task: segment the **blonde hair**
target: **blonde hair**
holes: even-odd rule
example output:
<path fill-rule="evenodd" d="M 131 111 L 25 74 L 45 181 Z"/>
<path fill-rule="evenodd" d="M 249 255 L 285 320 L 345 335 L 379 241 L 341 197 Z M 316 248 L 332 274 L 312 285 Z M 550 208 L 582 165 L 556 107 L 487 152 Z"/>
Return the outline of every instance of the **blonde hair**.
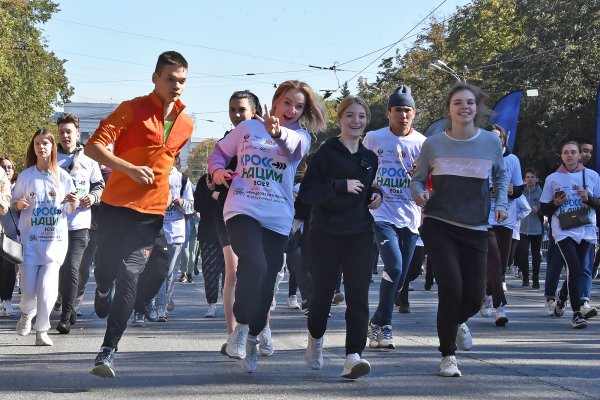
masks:
<path fill-rule="evenodd" d="M 290 89 L 295 89 L 301 91 L 305 97 L 305 107 L 299 120 L 306 128 L 309 132 L 316 132 L 325 131 L 327 124 L 327 111 L 313 90 L 307 83 L 296 80 L 288 80 L 278 85 L 272 100 L 273 113 L 275 110 L 275 104 L 278 99 Z"/>
<path fill-rule="evenodd" d="M 353 104 L 358 104 L 363 107 L 365 111 L 367 119 L 367 124 L 370 122 L 371 116 L 370 108 L 365 100 L 359 97 L 350 96 L 343 99 L 338 106 L 336 112 L 336 122 L 339 122 L 345 110 Z"/>

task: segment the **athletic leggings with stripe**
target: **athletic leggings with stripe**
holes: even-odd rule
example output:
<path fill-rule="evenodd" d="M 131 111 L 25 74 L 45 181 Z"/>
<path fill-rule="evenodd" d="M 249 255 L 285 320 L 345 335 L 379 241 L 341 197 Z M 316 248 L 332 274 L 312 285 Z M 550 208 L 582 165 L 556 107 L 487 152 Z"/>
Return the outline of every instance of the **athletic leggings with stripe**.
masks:
<path fill-rule="evenodd" d="M 218 299 L 219 290 L 222 285 L 219 284 L 219 279 L 222 275 L 221 282 L 224 282 L 225 263 L 222 248 L 218 240 L 214 241 L 199 241 L 202 264 L 202 273 L 204 278 L 205 292 L 207 303 L 210 304 L 217 303 Z"/>

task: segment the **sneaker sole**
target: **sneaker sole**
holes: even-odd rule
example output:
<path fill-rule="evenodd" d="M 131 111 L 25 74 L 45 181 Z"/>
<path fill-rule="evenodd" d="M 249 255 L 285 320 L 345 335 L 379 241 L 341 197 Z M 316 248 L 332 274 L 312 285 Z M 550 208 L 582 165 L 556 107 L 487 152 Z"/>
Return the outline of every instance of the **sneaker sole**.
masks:
<path fill-rule="evenodd" d="M 460 377 L 463 375 L 459 372 L 457 372 L 452 374 L 446 373 L 441 370 L 439 370 L 438 373 L 439 376 L 444 377 Z"/>
<path fill-rule="evenodd" d="M 594 317 L 598 315 L 597 309 L 594 308 L 589 311 L 589 312 L 584 315 L 583 316 L 584 319 L 589 319 Z"/>
<path fill-rule="evenodd" d="M 495 320 L 495 325 L 499 327 L 501 327 L 505 326 L 508 322 L 508 318 L 506 317 L 501 317 Z"/>
<path fill-rule="evenodd" d="M 396 344 L 391 343 L 389 344 L 378 344 L 377 348 L 380 349 L 387 349 L 392 350 L 396 348 L 395 345 Z"/>
<path fill-rule="evenodd" d="M 230 357 L 229 356 L 226 351 L 226 349 L 227 343 L 224 343 L 221 347 L 220 352 L 222 355 L 226 356 Z"/>
<path fill-rule="evenodd" d="M 110 367 L 104 364 L 96 366 L 94 366 L 90 371 L 91 374 L 104 378 L 115 378 L 115 374 L 114 370 Z"/>
<path fill-rule="evenodd" d="M 204 318 L 209 319 L 214 319 L 217 317 L 214 315 L 204 315 Z"/>
<path fill-rule="evenodd" d="M 584 329 L 588 327 L 587 323 L 582 323 L 580 324 L 574 324 L 571 326 L 575 329 Z"/>
<path fill-rule="evenodd" d="M 243 356 L 240 354 L 236 354 L 232 352 L 231 353 L 227 350 L 228 346 L 226 346 L 225 351 L 228 357 L 240 360 L 244 359 L 246 356 L 245 352 L 243 355 Z"/>
<path fill-rule="evenodd" d="M 341 377 L 347 379 L 356 379 L 363 376 L 368 374 L 369 373 L 371 369 L 370 364 L 366 363 L 360 363 L 354 366 L 353 366 L 349 373 L 345 374 L 342 374 Z"/>
<path fill-rule="evenodd" d="M 145 327 L 145 323 L 132 323 L 132 325 L 130 326 L 135 327 Z"/>
<path fill-rule="evenodd" d="M 264 351 L 266 350 L 259 350 L 259 355 L 266 357 L 268 357 L 274 354 L 274 350 Z"/>

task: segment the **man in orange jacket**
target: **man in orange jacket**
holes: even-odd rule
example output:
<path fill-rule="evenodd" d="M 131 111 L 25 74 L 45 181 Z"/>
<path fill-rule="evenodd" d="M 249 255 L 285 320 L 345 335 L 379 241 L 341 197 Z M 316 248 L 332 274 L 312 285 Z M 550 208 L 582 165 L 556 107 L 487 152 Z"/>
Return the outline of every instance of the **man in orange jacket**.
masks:
<path fill-rule="evenodd" d="M 138 277 L 145 267 L 150 252 L 163 224 L 164 213 L 171 200 L 169 196 L 169 173 L 178 154 L 193 133 L 193 123 L 191 118 L 183 113 L 184 106 L 179 99 L 185 87 L 187 77 L 188 63 L 182 55 L 173 51 L 167 51 L 159 56 L 152 78 L 154 89 L 152 93 L 123 102 L 113 113 L 103 120 L 85 147 L 85 154 L 100 163 L 112 169 L 112 175 L 102 195 L 98 233 L 98 248 L 95 260 L 96 291 L 94 305 L 96 313 L 100 318 L 108 317 L 105 337 L 91 373 L 103 377 L 114 377 L 113 363 L 114 355 L 133 309 L 136 296 Z M 147 270 L 155 269 L 160 263 L 149 262 Z M 112 153 L 105 147 L 114 142 L 114 149 Z"/>

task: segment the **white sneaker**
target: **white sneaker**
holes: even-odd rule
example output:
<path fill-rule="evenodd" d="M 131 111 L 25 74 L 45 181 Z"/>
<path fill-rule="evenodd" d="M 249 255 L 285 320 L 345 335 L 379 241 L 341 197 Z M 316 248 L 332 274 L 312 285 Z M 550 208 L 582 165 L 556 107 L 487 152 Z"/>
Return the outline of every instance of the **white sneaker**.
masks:
<path fill-rule="evenodd" d="M 288 308 L 293 309 L 301 309 L 301 307 L 298 302 L 297 297 L 296 295 L 293 295 L 289 297 L 287 301 Z"/>
<path fill-rule="evenodd" d="M 270 307 L 270 311 L 273 312 L 276 308 L 276 301 L 275 297 L 273 297 L 272 302 Z"/>
<path fill-rule="evenodd" d="M 500 327 L 504 326 L 508 323 L 508 319 L 504 306 L 500 305 L 495 311 L 495 325 Z"/>
<path fill-rule="evenodd" d="M 241 358 L 240 364 L 242 368 L 245 372 L 251 373 L 255 372 L 257 366 L 258 356 L 257 347 L 259 342 L 257 338 L 252 339 L 248 338 L 246 341 L 245 351 L 246 355 L 242 360 Z"/>
<path fill-rule="evenodd" d="M 347 379 L 356 379 L 369 373 L 371 369 L 369 362 L 363 359 L 356 353 L 352 353 L 347 355 L 343 370 L 340 376 Z"/>
<path fill-rule="evenodd" d="M 259 354 L 262 356 L 269 356 L 274 353 L 274 349 L 271 334 L 271 330 L 269 326 L 265 326 L 258 336 L 259 343 L 258 348 Z"/>
<path fill-rule="evenodd" d="M 502 288 L 504 292 L 507 292 L 508 291 L 507 287 L 506 282 L 502 282 Z"/>
<path fill-rule="evenodd" d="M 544 310 L 544 314 L 547 316 L 554 316 L 554 311 L 556 304 L 555 300 L 553 299 L 548 299 L 545 304 Z"/>
<path fill-rule="evenodd" d="M 34 316 L 33 314 L 25 314 L 23 312 L 16 326 L 16 331 L 19 336 L 25 336 L 29 334 L 31 330 L 32 320 Z"/>
<path fill-rule="evenodd" d="M 205 313 L 204 318 L 216 318 L 216 313 L 217 305 L 214 303 L 210 304 L 209 304 L 207 311 Z"/>
<path fill-rule="evenodd" d="M 53 342 L 49 337 L 47 333 L 47 331 L 37 331 L 36 334 L 36 346 L 53 346 Z"/>
<path fill-rule="evenodd" d="M 372 348 L 378 348 L 379 346 L 379 342 L 378 342 L 380 335 L 381 327 L 370 322 L 368 328 L 369 347 Z"/>
<path fill-rule="evenodd" d="M 322 337 L 318 339 L 313 338 L 309 331 L 308 336 L 308 343 L 305 355 L 305 359 L 307 364 L 311 369 L 320 370 L 323 366 L 323 346 L 324 338 Z"/>
<path fill-rule="evenodd" d="M 228 356 L 234 358 L 238 359 L 242 359 L 246 357 L 246 344 L 248 336 L 249 329 L 249 325 L 245 324 L 237 324 L 233 332 L 229 336 L 227 343 L 226 352 Z"/>
<path fill-rule="evenodd" d="M 462 376 L 461 372 L 458 368 L 458 363 L 455 356 L 453 355 L 451 356 L 442 357 L 438 373 L 439 376 L 448 377 L 458 377 Z"/>
<path fill-rule="evenodd" d="M 131 325 L 133 326 L 131 327 L 145 327 L 145 314 L 143 313 L 134 312 Z"/>
<path fill-rule="evenodd" d="M 458 325 L 456 340 L 456 345 L 460 350 L 467 351 L 471 349 L 473 345 L 473 341 L 471 332 L 466 323 L 463 323 Z"/>
<path fill-rule="evenodd" d="M 486 317 L 486 318 L 491 316 L 493 311 L 493 305 L 492 296 L 486 296 L 486 298 L 480 310 L 480 314 L 484 317 Z"/>
<path fill-rule="evenodd" d="M 598 313 L 596 308 L 591 306 L 589 302 L 590 301 L 584 301 L 580 308 L 580 311 L 584 319 L 589 319 L 596 316 Z"/>
<path fill-rule="evenodd" d="M 396 349 L 395 346 L 393 337 L 392 326 L 390 325 L 386 325 L 381 327 L 377 338 L 378 344 L 378 348 Z"/>

